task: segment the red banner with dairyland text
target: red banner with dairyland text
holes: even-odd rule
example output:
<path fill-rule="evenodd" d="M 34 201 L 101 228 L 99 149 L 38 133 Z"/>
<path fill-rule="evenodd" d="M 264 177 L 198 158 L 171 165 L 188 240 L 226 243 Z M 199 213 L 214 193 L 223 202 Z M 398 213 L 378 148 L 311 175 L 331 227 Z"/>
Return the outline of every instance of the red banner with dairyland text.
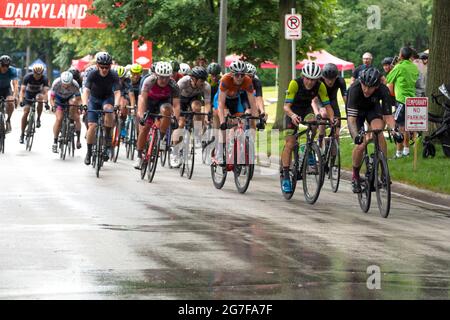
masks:
<path fill-rule="evenodd" d="M 92 0 L 4 0 L 0 0 L 0 27 L 9 28 L 104 28 L 107 26 L 99 21 L 101 20 L 97 16 L 89 14 L 88 11 L 92 5 Z"/>

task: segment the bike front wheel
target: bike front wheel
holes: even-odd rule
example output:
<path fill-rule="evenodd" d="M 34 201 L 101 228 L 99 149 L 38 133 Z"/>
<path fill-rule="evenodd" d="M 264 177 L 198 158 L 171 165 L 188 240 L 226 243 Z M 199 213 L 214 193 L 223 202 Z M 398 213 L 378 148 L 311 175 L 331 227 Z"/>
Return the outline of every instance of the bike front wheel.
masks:
<path fill-rule="evenodd" d="M 387 218 L 389 214 L 390 210 L 391 198 L 391 184 L 389 171 L 387 162 L 385 157 L 383 153 L 379 151 L 377 162 L 375 166 L 375 181 L 374 181 L 377 198 L 378 207 L 381 215 L 383 218 Z"/>
<path fill-rule="evenodd" d="M 5 139 L 6 131 L 4 118 L 3 114 L 0 113 L 0 153 L 4 153 L 5 145 Z"/>
<path fill-rule="evenodd" d="M 151 149 L 148 163 L 148 167 L 147 171 L 148 175 L 148 180 L 150 184 L 153 180 L 158 162 L 159 151 L 160 137 L 160 132 L 159 130 L 155 130 L 154 134 L 152 137 L 152 142 L 150 143 Z"/>
<path fill-rule="evenodd" d="M 303 162 L 304 161 L 302 169 L 303 187 L 304 194 L 306 202 L 310 204 L 314 204 L 317 200 L 320 194 L 321 189 L 324 176 L 324 172 L 323 161 L 320 149 L 316 143 L 311 143 L 306 145 L 306 148 Z"/>
<path fill-rule="evenodd" d="M 360 171 L 360 179 L 361 191 L 358 195 L 358 201 L 361 209 L 365 214 L 369 211 L 371 203 L 371 184 L 372 186 L 371 177 L 371 172 L 369 160 L 369 156 L 366 154 L 363 159 L 362 165 Z"/>
<path fill-rule="evenodd" d="M 329 160 L 328 165 L 328 170 L 329 170 L 328 174 L 331 186 L 332 191 L 335 193 L 337 192 L 339 187 L 341 170 L 340 153 L 340 149 L 338 141 L 335 139 L 333 139 L 330 147 L 331 147 Z"/>

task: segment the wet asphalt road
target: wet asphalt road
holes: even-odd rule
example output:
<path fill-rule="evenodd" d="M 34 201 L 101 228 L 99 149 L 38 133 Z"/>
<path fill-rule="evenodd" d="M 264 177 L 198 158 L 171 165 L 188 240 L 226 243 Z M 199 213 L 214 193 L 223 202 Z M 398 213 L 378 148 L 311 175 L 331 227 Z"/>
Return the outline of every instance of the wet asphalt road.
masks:
<path fill-rule="evenodd" d="M 0 223 L 0 299 L 419 299 L 450 299 L 450 208 L 433 206 L 394 196 L 390 218 L 382 219 L 374 207 L 366 215 L 360 211 L 356 196 L 351 193 L 349 182 L 343 182 L 338 193 L 333 195 L 327 183 L 314 207 L 305 203 L 302 192 L 297 192 L 291 201 L 284 200 L 280 193 L 277 173 L 268 169 L 257 172 L 246 194 L 238 194 L 232 179 L 228 178 L 223 190 L 217 190 L 213 187 L 208 166 L 198 165 L 191 181 L 180 177 L 178 171 L 158 167 L 153 184 L 141 180 L 139 174 L 122 154 L 117 163 L 106 163 L 98 180 L 92 168 L 82 164 L 86 146 L 76 152 L 75 158 L 64 161 L 51 152 L 53 116 L 44 113 L 42 128 L 38 129 L 32 151 L 28 152 L 18 142 L 18 127 L 21 111 L 16 111 L 13 117 L 13 132 L 7 136 L 6 153 L 0 155 L 0 179 L 2 183 Z M 367 268 L 374 265 L 380 268 L 381 289 L 369 290 Z"/>

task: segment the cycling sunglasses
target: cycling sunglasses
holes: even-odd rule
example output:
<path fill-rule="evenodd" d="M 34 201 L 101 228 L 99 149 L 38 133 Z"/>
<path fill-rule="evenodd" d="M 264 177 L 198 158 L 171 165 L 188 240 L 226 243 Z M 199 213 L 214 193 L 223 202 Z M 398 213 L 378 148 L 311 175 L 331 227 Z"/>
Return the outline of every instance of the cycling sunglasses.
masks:
<path fill-rule="evenodd" d="M 233 76 L 237 78 L 241 78 L 245 77 L 246 74 L 244 73 L 234 73 Z"/>
<path fill-rule="evenodd" d="M 109 65 L 101 65 L 99 64 L 98 66 L 100 69 L 107 70 L 111 68 L 111 66 Z"/>

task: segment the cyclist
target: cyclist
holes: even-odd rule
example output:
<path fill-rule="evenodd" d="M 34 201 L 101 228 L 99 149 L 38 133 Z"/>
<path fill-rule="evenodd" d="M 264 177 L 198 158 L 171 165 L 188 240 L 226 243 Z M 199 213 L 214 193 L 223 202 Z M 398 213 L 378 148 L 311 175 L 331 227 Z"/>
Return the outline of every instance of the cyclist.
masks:
<path fill-rule="evenodd" d="M 79 87 L 81 88 L 83 82 L 80 71 L 76 68 L 72 66 L 68 70 L 72 75 L 74 80 L 78 83 Z"/>
<path fill-rule="evenodd" d="M 295 136 L 300 122 L 305 118 L 307 114 L 314 113 L 317 118 L 321 119 L 321 109 L 330 108 L 332 112 L 326 86 L 319 80 L 322 74 L 320 66 L 314 62 L 310 61 L 305 64 L 302 69 L 302 76 L 290 81 L 286 95 L 284 107 L 285 115 L 285 123 L 286 131 L 285 144 L 281 158 L 282 162 L 283 171 L 282 188 L 283 192 L 288 193 L 292 192 L 292 185 L 289 176 L 289 170 L 291 163 L 291 153 L 296 143 Z"/>
<path fill-rule="evenodd" d="M 138 104 L 138 116 L 140 120 L 144 117 L 144 113 L 148 112 L 156 114 L 161 114 L 167 116 L 171 116 L 173 112 L 178 122 L 180 114 L 180 91 L 176 82 L 171 78 L 173 71 L 169 62 L 158 62 L 155 67 L 155 73 L 145 79 L 142 89 Z M 142 159 L 142 154 L 151 125 L 152 119 L 148 118 L 145 126 L 140 125 L 137 146 L 138 155 L 135 167 L 137 169 L 141 169 Z M 162 118 L 160 122 L 160 128 L 162 136 L 163 137 L 170 123 L 170 119 Z"/>
<path fill-rule="evenodd" d="M 139 86 L 141 78 L 142 78 L 143 68 L 140 64 L 133 64 L 130 69 L 130 75 L 132 91 L 136 101 L 139 95 Z M 134 102 L 137 103 L 137 101 Z"/>
<path fill-rule="evenodd" d="M 188 75 L 191 69 L 191 67 L 186 63 L 182 63 L 181 62 L 180 67 L 179 73 L 183 76 Z"/>
<path fill-rule="evenodd" d="M 207 71 L 209 75 L 207 80 L 211 87 L 211 96 L 213 99 L 216 95 L 219 89 L 220 82 L 221 76 L 221 66 L 217 63 L 213 62 L 208 65 L 207 70 Z M 213 110 L 213 128 L 218 129 L 219 125 L 218 111 L 215 107 Z"/>
<path fill-rule="evenodd" d="M 19 93 L 18 86 L 18 77 L 17 70 L 13 67 L 10 66 L 12 62 L 11 58 L 6 55 L 0 56 L 0 97 L 6 100 L 17 100 L 18 94 Z M 15 106 L 14 102 L 7 102 L 6 105 L 7 120 L 6 121 L 6 132 L 11 132 L 11 125 L 10 120 Z M 13 89 L 11 92 L 11 83 Z"/>
<path fill-rule="evenodd" d="M 54 140 L 52 147 L 52 152 L 57 153 L 57 149 L 58 137 L 61 127 L 64 115 L 64 108 L 67 108 L 67 104 L 71 104 L 69 111 L 71 121 L 75 121 L 75 126 L 77 138 L 77 149 L 81 149 L 80 134 L 81 129 L 80 116 L 78 107 L 81 103 L 81 96 L 79 84 L 73 77 L 72 73 L 68 71 L 65 71 L 53 82 L 50 93 L 50 105 L 52 108 L 56 107 L 56 120 L 53 128 Z"/>
<path fill-rule="evenodd" d="M 220 128 L 224 133 L 227 128 L 225 118 L 227 114 L 234 116 L 239 115 L 245 112 L 245 108 L 240 101 L 240 90 L 246 91 L 248 100 L 250 107 L 250 112 L 253 116 L 257 117 L 257 108 L 255 98 L 253 94 L 254 90 L 252 79 L 246 75 L 247 69 L 246 62 L 239 60 L 235 60 L 230 65 L 230 72 L 226 74 L 221 78 L 219 90 L 216 95 L 217 99 L 217 103 L 215 100 L 215 108 L 217 105 Z M 219 140 L 217 156 L 218 163 L 221 165 L 225 165 L 223 162 L 223 144 L 225 140 L 225 134 L 219 135 Z"/>
<path fill-rule="evenodd" d="M 111 72 L 112 57 L 106 52 L 102 52 L 96 55 L 96 63 L 97 69 L 89 73 L 86 79 L 85 87 L 83 91 L 82 100 L 84 105 L 88 105 L 88 109 L 87 118 L 88 122 L 87 143 L 87 152 L 84 163 L 90 166 L 92 153 L 92 147 L 96 139 L 95 135 L 98 118 L 101 114 L 92 111 L 103 110 L 111 112 L 105 115 L 105 142 L 104 140 L 105 147 L 103 157 L 105 161 L 108 161 L 112 142 L 112 130 L 114 126 L 113 109 L 113 104 L 118 108 L 121 96 L 119 79 L 116 72 Z"/>
<path fill-rule="evenodd" d="M 359 78 L 350 87 L 348 91 L 347 107 L 348 125 L 349 131 L 355 143 L 352 155 L 353 174 L 352 175 L 352 189 L 354 193 L 361 193 L 360 177 L 359 173 L 365 147 L 368 143 L 368 139 L 360 139 L 359 133 L 366 120 L 372 130 L 380 130 L 384 128 L 385 124 L 382 116 L 386 116 L 388 125 L 391 129 L 395 127 L 394 121 L 391 112 L 391 99 L 389 90 L 381 81 L 381 73 L 373 66 L 362 71 Z M 381 149 L 386 156 L 387 154 L 387 147 L 384 135 L 380 134 L 378 136 Z"/>
<path fill-rule="evenodd" d="M 23 144 L 24 142 L 24 132 L 27 124 L 27 120 L 30 109 L 31 102 L 34 98 L 38 101 L 37 112 L 37 119 L 36 126 L 38 129 L 41 125 L 40 119 L 43 109 L 43 104 L 47 102 L 47 93 L 49 89 L 49 83 L 47 78 L 44 74 L 44 66 L 41 64 L 35 64 L 32 69 L 31 73 L 26 74 L 22 82 L 19 99 L 20 105 L 24 107 L 24 111 L 22 119 L 21 128 L 20 143 Z M 48 108 L 47 103 L 45 108 Z"/>
<path fill-rule="evenodd" d="M 131 79 L 126 76 L 126 72 L 125 67 L 121 66 L 117 66 L 115 69 L 120 80 L 119 82 L 120 84 L 121 97 L 120 100 L 120 111 L 121 129 L 121 135 L 123 138 L 126 134 L 125 121 L 127 117 L 128 113 L 127 105 L 133 106 L 136 105 L 136 102 L 133 90 L 132 89 Z"/>
<path fill-rule="evenodd" d="M 172 79 L 176 81 L 177 82 L 183 77 L 183 76 L 184 75 L 179 72 L 180 68 L 180 64 L 175 60 L 171 60 L 173 61 L 170 61 L 172 68 Z"/>
<path fill-rule="evenodd" d="M 196 66 L 191 70 L 190 74 L 183 77 L 177 83 L 180 90 L 180 101 L 181 111 L 188 111 L 201 112 L 202 104 L 202 99 L 204 100 L 205 108 L 205 112 L 207 113 L 211 111 L 211 87 L 206 81 L 208 75 L 206 69 L 200 66 Z M 180 135 L 180 131 L 176 130 L 173 135 L 173 139 L 174 145 L 178 143 Z M 185 125 L 185 120 L 184 116 L 180 116 L 179 127 L 181 130 Z M 203 121 L 203 116 L 196 116 L 194 119 L 198 121 Z"/>
<path fill-rule="evenodd" d="M 339 72 L 337 67 L 334 63 L 329 63 L 324 66 L 322 73 L 322 82 L 326 85 L 327 92 L 333 111 L 334 117 L 340 118 L 341 116 L 340 108 L 338 102 L 337 96 L 339 89 L 345 104 L 347 100 L 347 89 L 345 80 L 339 76 Z M 336 139 L 339 139 L 339 129 L 341 124 L 339 119 L 336 123 L 336 129 L 335 131 L 336 135 Z"/>
<path fill-rule="evenodd" d="M 264 115 L 265 119 L 267 119 L 267 113 L 266 115 L 265 110 L 264 103 L 262 93 L 262 84 L 260 80 L 256 75 L 257 69 L 256 71 L 256 67 L 252 64 L 247 62 L 246 64 L 247 68 L 247 75 L 251 78 L 254 89 L 254 91 L 253 95 L 255 96 L 255 100 L 259 113 L 259 114 Z M 242 103 L 246 109 L 250 109 L 250 106 L 248 101 L 246 92 L 245 91 L 241 91 L 240 98 Z"/>

